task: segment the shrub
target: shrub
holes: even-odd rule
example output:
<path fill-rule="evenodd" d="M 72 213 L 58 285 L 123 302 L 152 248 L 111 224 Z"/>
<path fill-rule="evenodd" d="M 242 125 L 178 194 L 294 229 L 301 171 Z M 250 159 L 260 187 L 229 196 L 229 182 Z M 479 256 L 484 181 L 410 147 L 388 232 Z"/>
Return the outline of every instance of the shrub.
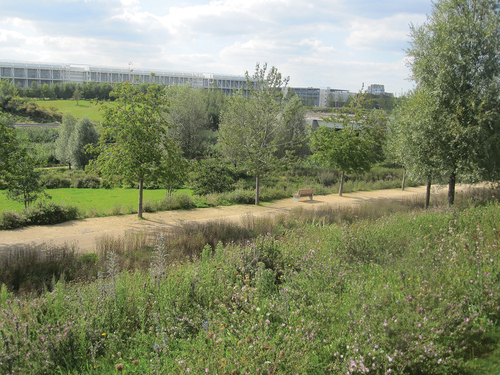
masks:
<path fill-rule="evenodd" d="M 32 206 L 22 211 L 25 216 L 27 225 L 34 225 L 55 224 L 76 219 L 78 217 L 79 211 L 77 207 L 73 206 L 66 206 L 58 204 L 54 202 L 38 201 Z"/>
<path fill-rule="evenodd" d="M 196 205 L 190 196 L 186 194 L 178 194 L 172 195 L 166 197 L 161 205 L 161 209 L 169 210 L 176 209 L 190 209 L 196 207 Z"/>
<path fill-rule="evenodd" d="M 250 204 L 255 202 L 255 191 L 250 190 L 246 190 L 238 189 L 228 194 L 227 199 L 230 203 L 231 202 L 238 204 Z"/>
<path fill-rule="evenodd" d="M 195 194 L 202 195 L 213 193 L 218 193 L 231 190 L 236 180 L 236 175 L 233 169 L 226 165 L 222 164 L 216 160 L 201 160 L 193 182 L 193 189 Z"/>
<path fill-rule="evenodd" d="M 110 189 L 114 187 L 114 182 L 112 180 L 108 179 L 103 179 L 101 182 L 101 187 L 105 189 Z"/>
<path fill-rule="evenodd" d="M 326 172 L 322 172 L 318 173 L 318 182 L 324 186 L 331 186 L 337 183 L 338 179 L 338 174 L 335 173 L 330 171 L 324 171 Z"/>
<path fill-rule="evenodd" d="M 83 178 L 82 183 L 82 187 L 85 188 L 89 188 L 96 189 L 100 188 L 101 182 L 99 178 L 95 175 L 87 175 Z"/>
<path fill-rule="evenodd" d="M 66 176 L 62 176 L 58 174 L 50 173 L 46 174 L 42 174 L 40 178 L 41 183 L 45 188 L 49 189 L 64 188 L 68 188 L 71 186 L 71 182 L 70 178 Z"/>
<path fill-rule="evenodd" d="M 26 221 L 26 217 L 22 214 L 17 213 L 13 211 L 8 210 L 4 211 L 0 214 L 0 229 L 6 230 L 7 229 L 13 229 L 17 228 L 22 227 L 25 225 Z"/>
<path fill-rule="evenodd" d="M 82 178 L 78 177 L 74 179 L 73 183 L 71 185 L 72 188 L 87 188 L 96 189 L 100 188 L 101 182 L 99 178 L 95 175 L 86 175 Z"/>

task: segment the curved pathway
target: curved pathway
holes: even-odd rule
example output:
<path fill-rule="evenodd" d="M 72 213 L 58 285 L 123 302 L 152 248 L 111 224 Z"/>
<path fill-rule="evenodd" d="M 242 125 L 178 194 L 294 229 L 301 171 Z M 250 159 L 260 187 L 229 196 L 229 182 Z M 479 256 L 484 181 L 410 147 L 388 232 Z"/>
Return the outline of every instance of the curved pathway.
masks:
<path fill-rule="evenodd" d="M 0 231 L 0 251 L 10 250 L 20 246 L 29 244 L 37 246 L 51 244 L 55 246 L 67 243 L 74 244 L 82 251 L 93 251 L 96 239 L 104 235 L 111 236 L 121 236 L 130 231 L 141 230 L 147 230 L 160 227 L 169 227 L 190 221 L 207 221 L 219 219 L 234 221 L 239 221 L 245 216 L 250 214 L 255 216 L 268 215 L 293 209 L 299 207 L 311 208 L 326 204 L 340 206 L 350 206 L 379 199 L 404 199 L 425 194 L 425 187 L 421 187 L 408 188 L 403 191 L 399 189 L 392 189 L 362 192 L 346 193 L 341 197 L 336 194 L 315 196 L 313 201 L 303 197 L 298 203 L 291 198 L 268 203 L 264 203 L 259 206 L 245 205 L 221 206 L 220 207 L 145 213 L 143 220 L 139 220 L 136 215 L 129 215 L 93 218 L 71 221 L 55 225 L 35 226 L 5 231 Z M 457 186 L 457 191 L 466 188 L 466 186 Z M 439 187 L 434 187 L 434 194 Z"/>

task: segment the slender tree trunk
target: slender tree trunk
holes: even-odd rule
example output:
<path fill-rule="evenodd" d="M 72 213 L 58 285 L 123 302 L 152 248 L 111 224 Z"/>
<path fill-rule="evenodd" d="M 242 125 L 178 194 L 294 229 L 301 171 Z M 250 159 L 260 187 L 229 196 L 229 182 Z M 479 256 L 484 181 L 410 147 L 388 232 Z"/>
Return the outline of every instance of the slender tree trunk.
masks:
<path fill-rule="evenodd" d="M 139 218 L 143 218 L 143 180 L 140 180 L 139 185 L 139 197 L 138 212 L 138 216 Z"/>
<path fill-rule="evenodd" d="M 260 183 L 260 179 L 258 174 L 256 177 L 256 184 L 255 201 L 255 205 L 259 205 L 259 197 Z"/>
<path fill-rule="evenodd" d="M 342 196 L 344 180 L 345 173 L 343 170 L 341 173 L 340 187 L 339 190 L 339 196 Z"/>
<path fill-rule="evenodd" d="M 428 209 L 429 207 L 430 202 L 431 184 L 431 179 L 429 176 L 427 183 L 426 193 L 425 204 L 425 209 Z"/>
<path fill-rule="evenodd" d="M 69 169 L 70 171 L 71 169 L 71 163 L 68 163 Z"/>
<path fill-rule="evenodd" d="M 450 175 L 449 180 L 448 199 L 448 207 L 449 207 L 454 204 L 455 193 L 456 177 L 456 173 L 454 170 Z"/>
<path fill-rule="evenodd" d="M 402 168 L 404 169 L 403 173 L 402 188 L 403 192 L 405 190 L 406 176 L 406 168 Z"/>

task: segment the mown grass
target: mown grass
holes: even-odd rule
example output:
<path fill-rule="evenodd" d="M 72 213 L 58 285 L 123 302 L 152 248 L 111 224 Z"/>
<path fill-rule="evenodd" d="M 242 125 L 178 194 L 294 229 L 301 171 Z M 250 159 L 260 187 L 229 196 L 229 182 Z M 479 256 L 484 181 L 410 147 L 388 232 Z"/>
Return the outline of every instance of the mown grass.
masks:
<path fill-rule="evenodd" d="M 82 217 L 89 217 L 113 215 L 137 212 L 138 198 L 138 190 L 118 188 L 112 189 L 87 189 L 65 188 L 63 189 L 49 189 L 45 191 L 51 196 L 53 201 L 62 204 L 69 204 L 78 208 Z M 8 200 L 4 192 L 0 190 L 0 212 L 7 210 L 12 210 L 20 213 L 24 207 L 23 203 Z M 166 194 L 166 190 L 144 190 L 144 200 L 148 206 L 155 203 L 153 202 L 164 201 Z M 193 192 L 189 189 L 177 189 L 174 194 L 178 195 L 183 194 L 191 196 Z"/>
<path fill-rule="evenodd" d="M 77 118 L 81 118 L 86 114 L 92 121 L 101 122 L 102 120 L 102 115 L 99 110 L 99 106 L 95 105 L 93 102 L 84 100 L 79 100 L 78 103 L 74 100 L 37 100 L 37 104 L 48 107 L 52 106 L 56 108 L 64 114 L 68 113 L 73 115 Z"/>
<path fill-rule="evenodd" d="M 250 232 L 274 228 L 274 232 L 249 241 L 208 246 L 180 258 L 168 232 L 156 238 L 156 246 L 145 233 L 129 234 L 118 243 L 105 242 L 94 261 L 101 267 L 95 279 L 89 278 L 85 282 L 53 281 L 48 290 L 31 297 L 13 297 L 5 287 L 0 295 L 1 372 L 83 374 L 109 374 L 119 372 L 134 374 L 162 373 L 275 374 L 373 373 L 378 374 L 498 374 L 500 334 L 500 294 L 499 237 L 500 208 L 497 191 L 483 190 L 457 196 L 457 206 L 449 210 L 439 203 L 428 212 L 418 208 L 419 202 L 411 201 L 397 205 L 387 201 L 318 215 L 302 212 L 275 218 L 247 219 L 237 228 L 227 224 L 193 229 L 185 241 L 204 235 L 202 228 L 213 235 L 246 229 Z M 134 254 L 143 261 L 134 264 L 130 259 Z"/>

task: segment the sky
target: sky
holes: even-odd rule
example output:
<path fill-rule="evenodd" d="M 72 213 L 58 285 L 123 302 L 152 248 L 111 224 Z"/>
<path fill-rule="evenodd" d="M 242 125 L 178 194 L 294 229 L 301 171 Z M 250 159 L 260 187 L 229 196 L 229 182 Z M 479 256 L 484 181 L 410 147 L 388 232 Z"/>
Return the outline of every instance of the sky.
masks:
<path fill-rule="evenodd" d="M 289 86 L 331 88 L 357 91 L 372 84 L 384 84 L 386 91 L 399 95 L 412 88 L 405 50 L 409 47 L 410 24 L 422 25 L 432 10 L 431 0 L 221 0 L 214 1 L 200 0 L 157 1 L 150 0 L 0 0 L 0 60 L 80 64 L 137 69 L 242 75 L 247 71 L 252 74 L 257 63 L 274 66 L 285 76 L 290 76 Z"/>

